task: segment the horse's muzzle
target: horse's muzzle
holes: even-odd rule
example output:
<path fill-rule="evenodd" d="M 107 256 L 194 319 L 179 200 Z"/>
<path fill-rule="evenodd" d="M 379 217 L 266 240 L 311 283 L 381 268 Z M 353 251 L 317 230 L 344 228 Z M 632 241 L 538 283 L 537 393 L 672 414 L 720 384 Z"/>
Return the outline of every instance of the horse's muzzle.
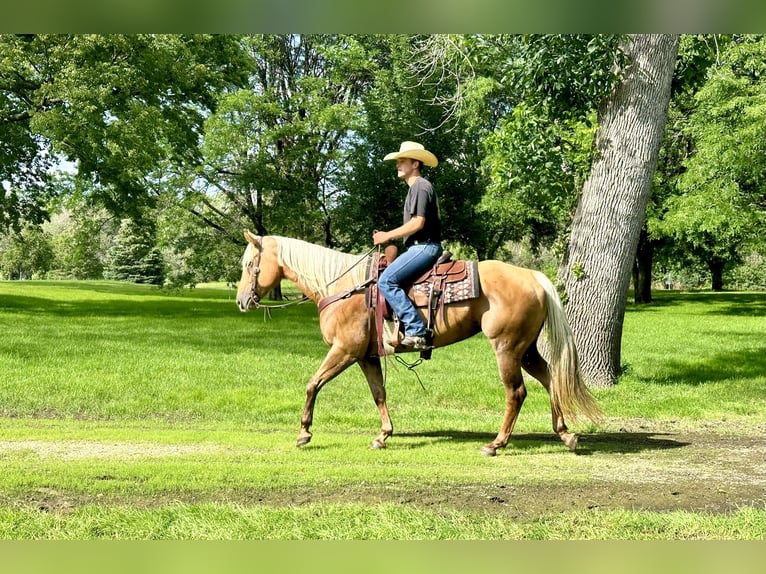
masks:
<path fill-rule="evenodd" d="M 256 307 L 258 302 L 250 293 L 246 295 L 237 297 L 237 305 L 240 311 L 244 313 Z"/>

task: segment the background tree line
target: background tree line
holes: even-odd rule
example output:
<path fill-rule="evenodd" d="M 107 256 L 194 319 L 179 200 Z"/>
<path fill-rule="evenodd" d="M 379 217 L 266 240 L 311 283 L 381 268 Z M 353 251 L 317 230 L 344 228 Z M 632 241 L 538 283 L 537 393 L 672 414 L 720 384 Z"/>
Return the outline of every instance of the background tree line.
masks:
<path fill-rule="evenodd" d="M 637 245 L 628 237 L 629 258 L 638 302 L 651 302 L 651 287 L 667 280 L 676 287 L 766 287 L 765 211 L 766 139 L 765 37 L 749 35 L 718 35 L 646 38 L 603 35 L 262 35 L 252 36 L 162 35 L 0 35 L 0 273 L 7 278 L 34 277 L 113 278 L 180 285 L 235 278 L 241 252 L 241 229 L 292 236 L 350 251 L 367 250 L 372 229 L 398 225 L 405 190 L 382 156 L 408 138 L 421 141 L 443 161 L 428 174 L 439 193 L 447 243 L 459 255 L 541 265 L 572 295 L 594 275 L 587 259 L 571 251 L 589 232 L 577 230 L 589 192 L 603 208 L 605 187 L 594 167 L 610 153 L 598 135 L 612 106 L 631 105 L 618 99 L 640 66 L 651 66 L 664 53 L 671 63 L 669 96 L 649 105 L 663 129 L 644 205 L 616 217 L 618 223 L 638 216 Z M 628 183 L 641 178 L 608 166 L 606 171 Z"/>

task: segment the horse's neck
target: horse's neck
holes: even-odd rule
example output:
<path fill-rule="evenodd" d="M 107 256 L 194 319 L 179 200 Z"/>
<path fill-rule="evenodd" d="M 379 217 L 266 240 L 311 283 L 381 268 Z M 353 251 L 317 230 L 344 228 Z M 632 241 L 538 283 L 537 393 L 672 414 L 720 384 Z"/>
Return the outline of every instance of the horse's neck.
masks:
<path fill-rule="evenodd" d="M 366 270 L 363 264 L 354 266 L 358 261 L 358 257 L 324 248 L 298 240 L 286 238 L 278 238 L 279 263 L 284 277 L 294 283 L 303 294 L 316 302 L 322 298 L 333 294 L 347 288 L 351 285 L 363 281 Z"/>
<path fill-rule="evenodd" d="M 299 290 L 302 294 L 317 303 L 321 297 L 313 288 L 306 284 L 306 282 L 302 281 L 300 275 L 293 270 L 292 268 L 285 264 L 282 264 L 282 273 L 284 278 L 292 282 Z"/>

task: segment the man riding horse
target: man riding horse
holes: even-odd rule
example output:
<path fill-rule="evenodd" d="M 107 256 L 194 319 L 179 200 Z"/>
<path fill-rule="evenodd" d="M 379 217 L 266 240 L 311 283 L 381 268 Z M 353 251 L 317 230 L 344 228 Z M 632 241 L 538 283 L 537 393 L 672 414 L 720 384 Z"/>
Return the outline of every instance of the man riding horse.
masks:
<path fill-rule="evenodd" d="M 432 267 L 442 253 L 438 199 L 431 183 L 421 175 L 422 164 L 435 168 L 439 164 L 435 155 L 416 142 L 406 141 L 401 144 L 399 151 L 387 154 L 383 160 L 396 160 L 397 175 L 410 186 L 404 204 L 403 225 L 389 231 L 374 231 L 373 236 L 374 245 L 380 245 L 403 237 L 407 250 L 388 265 L 378 279 L 379 288 L 401 323 L 404 337 L 400 342 L 392 342 L 392 346 L 405 350 L 424 350 L 428 348 L 431 337 L 422 318 L 402 287 Z"/>

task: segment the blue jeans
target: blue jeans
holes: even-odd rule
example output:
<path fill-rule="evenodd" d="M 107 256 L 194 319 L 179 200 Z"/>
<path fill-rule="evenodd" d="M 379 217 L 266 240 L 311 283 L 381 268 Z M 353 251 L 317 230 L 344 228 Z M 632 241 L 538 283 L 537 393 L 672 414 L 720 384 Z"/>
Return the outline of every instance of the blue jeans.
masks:
<path fill-rule="evenodd" d="M 398 317 L 402 324 L 405 335 L 424 336 L 427 330 L 425 323 L 408 297 L 401 285 L 407 285 L 433 266 L 443 251 L 441 244 L 437 243 L 423 243 L 410 246 L 405 252 L 397 257 L 381 274 L 378 281 L 379 289 Z"/>

